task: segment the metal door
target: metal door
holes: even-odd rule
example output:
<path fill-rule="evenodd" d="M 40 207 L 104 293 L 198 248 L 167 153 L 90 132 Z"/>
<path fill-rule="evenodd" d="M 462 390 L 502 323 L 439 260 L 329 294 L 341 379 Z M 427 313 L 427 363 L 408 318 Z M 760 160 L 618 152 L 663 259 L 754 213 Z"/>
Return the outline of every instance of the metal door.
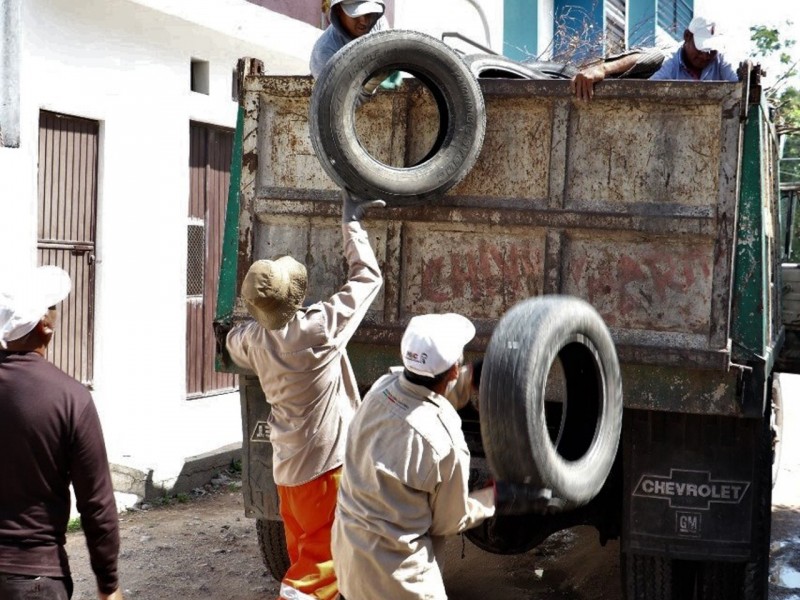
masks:
<path fill-rule="evenodd" d="M 38 205 L 38 262 L 42 265 L 57 265 L 66 270 L 72 279 L 72 292 L 59 308 L 59 320 L 54 338 L 48 349 L 48 359 L 67 373 L 91 388 L 93 378 L 93 327 L 96 223 L 99 126 L 97 121 L 40 110 L 39 131 Z"/>
<path fill-rule="evenodd" d="M 237 384 L 235 375 L 216 372 L 214 367 L 215 353 L 215 341 L 212 326 L 215 310 L 229 180 L 233 140 L 233 131 L 192 122 L 190 126 L 190 190 L 187 235 L 188 250 L 187 259 L 187 355 L 186 364 L 187 396 L 201 396 L 235 388 Z"/>

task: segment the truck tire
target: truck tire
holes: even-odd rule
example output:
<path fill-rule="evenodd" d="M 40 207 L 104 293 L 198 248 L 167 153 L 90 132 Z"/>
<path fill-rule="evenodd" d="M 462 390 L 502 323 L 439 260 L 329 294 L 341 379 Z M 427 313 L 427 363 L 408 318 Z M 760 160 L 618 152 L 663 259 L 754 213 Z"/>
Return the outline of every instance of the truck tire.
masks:
<path fill-rule="evenodd" d="M 481 432 L 487 459 L 496 479 L 529 483 L 550 489 L 571 508 L 586 504 L 601 490 L 614 462 L 620 437 L 623 405 L 619 363 L 611 336 L 601 317 L 591 305 L 578 298 L 563 296 L 546 296 L 522 301 L 505 314 L 496 326 L 485 355 L 479 393 Z M 548 375 L 556 361 L 560 361 L 565 387 L 562 404 L 545 401 Z"/>
<path fill-rule="evenodd" d="M 768 402 L 771 406 L 770 428 L 772 439 L 772 486 L 774 487 L 777 481 L 780 468 L 783 428 L 783 408 L 781 379 L 779 374 L 773 374 L 771 385 L 769 389 L 770 395 Z"/>
<path fill-rule="evenodd" d="M 484 54 L 471 54 L 463 57 L 464 61 L 467 65 L 474 76 L 479 79 L 484 78 L 539 80 L 550 79 L 547 75 L 519 62 L 500 55 Z"/>
<path fill-rule="evenodd" d="M 261 555 L 264 564 L 274 579 L 279 582 L 281 581 L 291 565 L 286 546 L 284 526 L 282 521 L 263 519 L 257 519 L 256 523 L 258 540 Z"/>
<path fill-rule="evenodd" d="M 673 600 L 672 585 L 673 576 L 672 571 L 672 560 L 664 557 L 629 553 L 621 553 L 621 569 L 624 580 L 624 600 Z M 690 600 L 688 597 L 682 600 Z"/>
<path fill-rule="evenodd" d="M 329 61 L 316 82 L 312 93 L 309 120 L 311 142 L 324 170 L 339 186 L 348 188 L 363 198 L 381 198 L 389 201 L 400 198 L 421 199 L 441 195 L 461 180 L 475 164 L 484 141 L 486 118 L 483 97 L 477 81 L 459 55 L 444 43 L 423 33 L 398 30 L 389 30 L 370 34 L 357 39 L 343 48 Z M 418 164 L 406 167 L 394 167 L 377 160 L 367 152 L 358 140 L 355 124 L 355 110 L 363 83 L 376 73 L 397 70 L 409 73 L 424 83 L 436 101 L 439 111 L 439 133 L 432 149 Z"/>

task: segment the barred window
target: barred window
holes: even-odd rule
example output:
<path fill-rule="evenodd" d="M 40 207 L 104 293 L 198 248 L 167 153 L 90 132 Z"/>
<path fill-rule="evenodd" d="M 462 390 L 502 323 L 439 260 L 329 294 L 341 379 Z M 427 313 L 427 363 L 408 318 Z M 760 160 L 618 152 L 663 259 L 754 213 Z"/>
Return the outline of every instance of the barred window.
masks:
<path fill-rule="evenodd" d="M 605 4 L 605 55 L 609 55 L 622 52 L 626 49 L 626 4 L 625 0 L 608 0 Z"/>
<path fill-rule="evenodd" d="M 658 25 L 675 39 L 681 39 L 684 31 L 688 26 L 692 18 L 692 5 L 685 0 L 660 0 L 658 3 Z"/>
<path fill-rule="evenodd" d="M 205 240 L 205 224 L 189 224 L 187 232 L 187 278 L 186 289 L 187 296 L 202 296 L 204 287 Z"/>

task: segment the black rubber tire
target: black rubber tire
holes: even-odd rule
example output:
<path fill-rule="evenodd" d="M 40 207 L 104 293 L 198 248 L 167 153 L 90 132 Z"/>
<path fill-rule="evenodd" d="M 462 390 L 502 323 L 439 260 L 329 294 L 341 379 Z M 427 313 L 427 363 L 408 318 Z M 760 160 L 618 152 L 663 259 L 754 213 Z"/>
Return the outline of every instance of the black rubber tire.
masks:
<path fill-rule="evenodd" d="M 771 410 L 770 424 L 772 440 L 772 486 L 774 487 L 777 481 L 780 468 L 783 428 L 783 398 L 780 374 L 773 374 L 770 390 L 770 397 L 767 399 L 771 406 Z"/>
<path fill-rule="evenodd" d="M 754 560 L 744 564 L 744 582 L 741 600 L 769 600 L 769 585 L 772 501 L 772 471 L 771 466 L 774 460 L 773 437 L 771 423 L 772 406 L 768 401 L 761 425 L 761 436 L 756 467 L 757 479 L 754 488 L 756 495 L 756 508 L 753 527 L 754 537 L 753 544 L 755 548 Z"/>
<path fill-rule="evenodd" d="M 565 63 L 549 61 L 543 61 L 535 60 L 522 61 L 526 67 L 544 75 L 548 79 L 553 79 L 570 80 L 580 71 L 575 67 Z"/>
<path fill-rule="evenodd" d="M 673 561 L 664 557 L 627 553 L 621 553 L 621 570 L 624 581 L 623 593 L 625 600 L 673 600 L 672 584 L 673 580 L 672 566 Z M 687 597 L 681 600 L 689 600 Z"/>
<path fill-rule="evenodd" d="M 489 464 L 496 479 L 529 483 L 550 489 L 571 508 L 586 504 L 600 491 L 614 463 L 621 432 L 623 404 L 619 364 L 612 338 L 600 315 L 586 302 L 578 298 L 563 296 L 544 296 L 523 301 L 512 308 L 497 324 L 485 354 L 479 394 L 482 439 Z M 544 401 L 549 369 L 559 359 L 565 374 L 566 396 L 562 405 Z M 560 423 L 554 431 L 552 423 Z"/>
<path fill-rule="evenodd" d="M 484 54 L 470 54 L 464 56 L 463 59 L 474 76 L 480 79 L 508 79 L 539 80 L 550 79 L 547 75 L 519 62 L 500 55 Z"/>
<path fill-rule="evenodd" d="M 283 521 L 263 519 L 257 519 L 256 524 L 259 548 L 265 566 L 276 581 L 280 582 L 290 567 L 290 561 L 286 545 Z"/>
<path fill-rule="evenodd" d="M 375 32 L 357 39 L 340 50 L 326 65 L 316 82 L 312 93 L 309 120 L 311 142 L 324 170 L 341 187 L 346 187 L 363 198 L 381 198 L 388 201 L 398 198 L 422 199 L 441 195 L 461 180 L 473 167 L 482 147 L 486 125 L 485 105 L 479 85 L 459 55 L 443 42 L 423 33 L 399 30 Z M 359 142 L 355 125 L 355 109 L 362 86 L 374 73 L 388 71 L 403 71 L 414 76 L 426 85 L 438 105 L 440 130 L 434 146 L 426 157 L 416 165 L 401 168 L 384 164 L 369 154 Z"/>

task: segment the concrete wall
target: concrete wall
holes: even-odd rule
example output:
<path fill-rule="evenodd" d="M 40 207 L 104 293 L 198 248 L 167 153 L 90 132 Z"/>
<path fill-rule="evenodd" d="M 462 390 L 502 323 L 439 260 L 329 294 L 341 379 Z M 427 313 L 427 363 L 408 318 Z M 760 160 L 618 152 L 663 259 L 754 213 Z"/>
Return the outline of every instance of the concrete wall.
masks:
<path fill-rule="evenodd" d="M 399 29 L 412 29 L 424 32 L 440 39 L 443 32 L 458 32 L 485 46 L 489 46 L 496 51 L 502 53 L 503 47 L 503 0 L 404 0 L 396 2 L 394 26 Z M 481 52 L 473 47 L 448 40 L 453 46 L 461 47 L 470 52 Z"/>
<path fill-rule="evenodd" d="M 20 148 L 0 148 L 0 239 L 14 251 L 0 254 L 0 274 L 20 263 L 36 264 L 38 121 L 40 108 L 100 121 L 100 141 L 95 328 L 95 398 L 102 419 L 111 459 L 156 471 L 155 479 L 168 479 L 180 472 L 185 458 L 241 440 L 238 398 L 233 394 L 189 402 L 185 400 L 185 328 L 186 228 L 189 187 L 189 120 L 234 128 L 237 105 L 231 98 L 231 81 L 237 58 L 248 55 L 265 60 L 268 72 L 306 74 L 309 52 L 320 30 L 240 0 L 221 0 L 212 3 L 171 0 L 29 0 L 21 4 Z M 190 92 L 190 63 L 193 58 L 209 62 L 210 94 Z"/>

